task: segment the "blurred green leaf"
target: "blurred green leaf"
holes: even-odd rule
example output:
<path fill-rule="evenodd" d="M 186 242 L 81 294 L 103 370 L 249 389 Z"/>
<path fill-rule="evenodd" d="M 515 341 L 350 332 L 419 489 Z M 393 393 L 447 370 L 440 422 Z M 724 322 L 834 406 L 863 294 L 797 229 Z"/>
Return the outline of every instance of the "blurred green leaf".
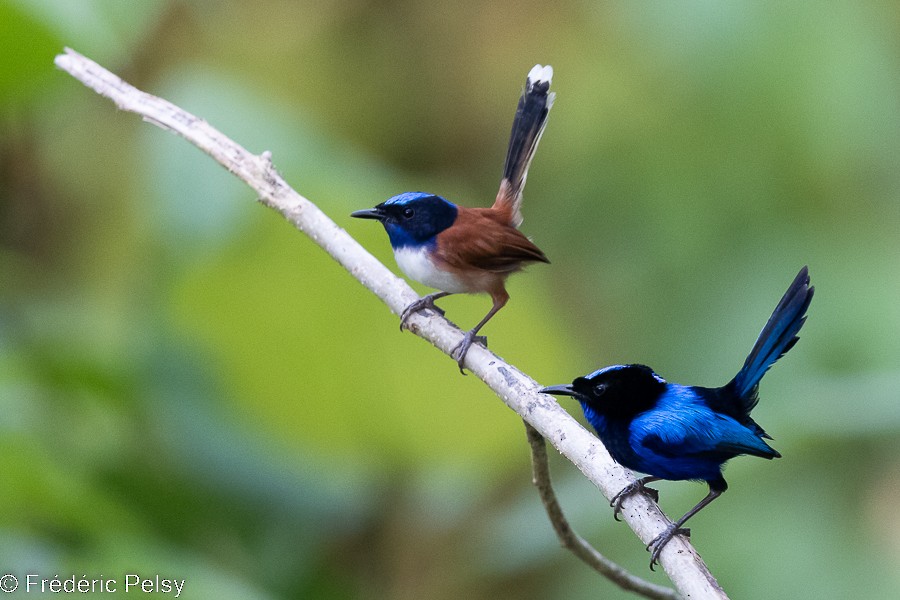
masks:
<path fill-rule="evenodd" d="M 61 39 L 45 24 L 31 16 L 14 3 L 0 2 L 0 109 L 6 115 L 15 114 L 22 110 L 40 89 L 50 78 L 52 72 L 48 67 L 52 62 L 52 58 L 61 45 Z"/>
<path fill-rule="evenodd" d="M 170 3 L 165 0 L 147 0 L 137 3 L 126 3 L 107 0 L 4 0 L 4 4 L 16 8 L 33 21 L 52 31 L 70 47 L 78 47 L 79 51 L 101 61 L 117 60 L 132 47 L 142 42 L 147 29 L 157 24 L 163 12 Z M 45 59 L 39 66 L 41 70 L 46 70 L 48 64 Z M 61 47 L 55 47 L 55 52 L 61 51 Z"/>

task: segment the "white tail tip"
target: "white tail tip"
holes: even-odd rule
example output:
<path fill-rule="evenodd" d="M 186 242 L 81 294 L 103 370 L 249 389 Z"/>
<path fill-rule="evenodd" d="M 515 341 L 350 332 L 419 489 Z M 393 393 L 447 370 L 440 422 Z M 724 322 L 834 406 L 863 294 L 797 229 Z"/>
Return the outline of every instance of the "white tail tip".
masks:
<path fill-rule="evenodd" d="M 539 82 L 547 82 L 548 84 L 552 82 L 553 72 L 552 66 L 548 65 L 544 66 L 537 64 L 532 68 L 528 74 L 528 80 L 533 85 Z"/>

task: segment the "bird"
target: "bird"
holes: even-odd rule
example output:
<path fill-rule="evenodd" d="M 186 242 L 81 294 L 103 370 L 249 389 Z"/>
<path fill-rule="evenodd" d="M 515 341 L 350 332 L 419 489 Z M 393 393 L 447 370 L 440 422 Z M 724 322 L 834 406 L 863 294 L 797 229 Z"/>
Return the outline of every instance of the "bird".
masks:
<path fill-rule="evenodd" d="M 550 263 L 544 252 L 518 229 L 523 220 L 521 211 L 522 195 L 529 168 L 546 125 L 548 114 L 556 95 L 549 91 L 553 74 L 552 67 L 537 64 L 529 71 L 523 91 L 519 99 L 512 127 L 502 179 L 494 202 L 490 208 L 470 208 L 455 204 L 438 195 L 424 192 L 407 192 L 396 195 L 372 208 L 353 212 L 351 217 L 381 221 L 388 235 L 397 264 L 408 277 L 438 290 L 413 302 L 403 310 L 400 320 L 401 331 L 415 312 L 428 309 L 443 315 L 444 311 L 435 305 L 435 301 L 452 294 L 467 293 L 488 293 L 492 300 L 492 307 L 483 319 L 469 331 L 451 353 L 463 375 L 465 355 L 474 342 L 486 343 L 486 338 L 476 334 L 510 300 L 505 284 L 508 277 L 532 263 Z"/>
<path fill-rule="evenodd" d="M 627 468 L 647 475 L 628 485 L 612 498 L 610 505 L 617 521 L 625 498 L 639 492 L 647 492 L 658 502 L 658 492 L 645 484 L 661 480 L 693 480 L 706 482 L 710 491 L 704 498 L 650 542 L 652 570 L 666 544 L 677 534 L 691 535 L 682 525 L 727 490 L 727 484 L 722 475 L 723 463 L 739 455 L 749 455 L 769 459 L 780 458 L 781 454 L 764 441 L 773 439 L 749 415 L 757 404 L 760 380 L 770 367 L 796 344 L 814 293 L 806 265 L 794 279 L 764 327 L 738 374 L 724 386 L 716 388 L 683 385 L 666 381 L 645 364 L 611 365 L 574 380 L 571 384 L 544 387 L 541 393 L 574 397 L 581 405 L 584 414 L 615 461 Z"/>

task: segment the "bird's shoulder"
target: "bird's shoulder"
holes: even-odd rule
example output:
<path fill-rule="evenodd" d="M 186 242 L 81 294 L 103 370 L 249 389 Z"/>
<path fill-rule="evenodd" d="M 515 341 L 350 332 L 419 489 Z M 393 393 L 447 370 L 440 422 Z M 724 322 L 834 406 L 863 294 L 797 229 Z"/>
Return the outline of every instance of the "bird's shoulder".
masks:
<path fill-rule="evenodd" d="M 719 417 L 705 401 L 702 393 L 695 387 L 669 383 L 664 393 L 660 395 L 654 408 L 639 415 L 633 421 L 633 429 L 652 439 L 659 437 L 662 443 L 677 445 L 694 438 L 704 438 L 704 432 L 708 432 L 720 421 Z"/>
<path fill-rule="evenodd" d="M 458 213 L 454 226 L 466 228 L 475 226 L 483 228 L 488 228 L 489 231 L 504 229 L 510 229 L 518 232 L 516 227 L 512 225 L 508 215 L 505 211 L 496 209 L 492 207 L 488 208 L 478 207 L 472 208 L 459 206 Z"/>
<path fill-rule="evenodd" d="M 635 416 L 631 423 L 632 437 L 641 445 L 653 444 L 659 447 L 666 446 L 679 446 L 696 438 L 700 439 L 704 437 L 703 431 L 709 431 L 717 420 L 716 413 L 689 387 L 670 383 L 653 408 Z"/>

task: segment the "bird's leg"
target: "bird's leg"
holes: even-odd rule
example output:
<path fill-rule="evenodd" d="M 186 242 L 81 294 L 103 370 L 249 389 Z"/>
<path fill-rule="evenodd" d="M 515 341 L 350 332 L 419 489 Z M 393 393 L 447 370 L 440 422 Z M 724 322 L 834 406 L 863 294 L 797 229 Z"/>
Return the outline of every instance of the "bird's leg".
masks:
<path fill-rule="evenodd" d="M 659 499 L 659 495 L 656 489 L 645 487 L 648 483 L 660 480 L 662 478 L 650 476 L 646 476 L 631 483 L 624 488 L 611 499 L 610 506 L 614 508 L 614 520 L 620 521 L 618 516 L 621 511 L 623 502 L 627 497 L 640 492 L 647 493 L 657 503 Z"/>
<path fill-rule="evenodd" d="M 466 355 L 470 347 L 474 342 L 478 341 L 487 346 L 487 339 L 483 336 L 477 336 L 478 331 L 509 301 L 509 296 L 504 289 L 499 290 L 501 291 L 491 293 L 493 302 L 493 306 L 484 318 L 472 329 L 466 333 L 463 339 L 451 352 L 451 357 L 456 360 L 461 374 L 465 375 L 463 363 Z"/>
<path fill-rule="evenodd" d="M 400 318 L 400 326 L 401 332 L 406 326 L 407 320 L 415 313 L 421 310 L 426 309 L 432 310 L 442 316 L 444 315 L 445 311 L 441 309 L 434 304 L 435 300 L 448 296 L 450 292 L 437 292 L 425 296 L 409 304 L 403 311 Z"/>
<path fill-rule="evenodd" d="M 706 497 L 702 500 L 677 521 L 668 525 L 666 529 L 649 543 L 647 547 L 649 551 L 652 547 L 650 569 L 654 571 L 654 566 L 658 561 L 661 552 L 664 546 L 676 535 L 680 535 L 690 536 L 690 530 L 682 527 L 685 522 L 723 493 L 728 486 L 722 478 L 718 480 L 709 482 L 709 491 Z"/>

